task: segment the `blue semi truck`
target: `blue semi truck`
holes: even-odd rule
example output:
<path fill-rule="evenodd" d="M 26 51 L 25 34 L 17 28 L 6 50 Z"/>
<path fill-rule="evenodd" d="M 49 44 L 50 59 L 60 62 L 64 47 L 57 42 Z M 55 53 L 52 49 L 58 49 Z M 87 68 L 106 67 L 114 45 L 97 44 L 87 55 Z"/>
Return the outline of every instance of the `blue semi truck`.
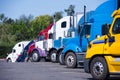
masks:
<path fill-rule="evenodd" d="M 57 38 L 53 39 L 53 44 L 52 48 L 50 48 L 49 52 L 50 56 L 50 60 L 53 62 L 58 62 L 59 59 L 58 58 L 59 54 L 62 50 L 66 42 L 72 38 L 73 37 L 75 37 L 76 33 L 75 35 L 76 31 L 76 26 L 77 26 L 79 21 L 83 15 L 83 13 L 76 13 L 78 14 L 69 16 L 69 23 L 66 24 L 70 26 L 67 28 L 68 29 L 64 31 L 63 34 L 64 37 L 59 36 L 59 37 L 60 38 L 56 39 Z M 58 33 L 61 34 L 63 33 Z"/>
<path fill-rule="evenodd" d="M 86 53 L 87 48 L 89 41 L 90 41 L 100 36 L 105 34 L 105 23 L 111 24 L 110 23 L 112 22 L 112 18 L 110 17 L 113 11 L 117 9 L 119 5 L 118 6 L 118 1 L 116 0 L 109 0 L 105 2 L 96 8 L 96 10 L 95 10 L 93 15 L 91 16 L 90 16 L 89 20 L 85 22 L 82 25 L 81 23 L 80 29 L 81 27 L 80 33 L 79 35 L 74 38 L 73 38 L 66 43 L 66 45 L 64 45 L 64 47 L 59 57 L 60 58 L 60 62 L 61 64 L 65 64 L 68 66 L 66 67 L 73 68 L 74 68 L 78 66 L 79 65 L 81 67 L 83 67 L 85 53 Z M 80 22 L 84 21 L 81 18 Z"/>

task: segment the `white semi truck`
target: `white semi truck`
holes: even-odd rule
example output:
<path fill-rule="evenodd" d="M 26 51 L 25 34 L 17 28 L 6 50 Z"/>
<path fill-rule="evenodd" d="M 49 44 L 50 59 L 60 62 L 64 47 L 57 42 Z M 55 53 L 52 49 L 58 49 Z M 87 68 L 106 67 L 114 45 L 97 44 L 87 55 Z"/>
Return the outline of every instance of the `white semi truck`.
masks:
<path fill-rule="evenodd" d="M 8 55 L 6 58 L 6 61 L 9 62 L 16 62 L 18 58 L 23 52 L 23 51 L 26 46 L 30 41 L 21 41 L 23 42 L 19 42 L 12 48 L 12 52 L 9 54 Z"/>

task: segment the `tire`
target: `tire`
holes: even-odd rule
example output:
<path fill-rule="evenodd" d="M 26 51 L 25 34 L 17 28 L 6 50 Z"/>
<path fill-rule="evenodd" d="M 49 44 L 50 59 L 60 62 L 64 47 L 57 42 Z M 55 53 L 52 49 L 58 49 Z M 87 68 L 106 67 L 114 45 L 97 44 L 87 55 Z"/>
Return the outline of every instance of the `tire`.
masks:
<path fill-rule="evenodd" d="M 12 61 L 9 57 L 7 60 L 8 63 L 11 63 Z"/>
<path fill-rule="evenodd" d="M 39 62 L 40 60 L 40 56 L 38 51 L 36 50 L 37 51 L 33 51 L 32 54 L 32 62 Z"/>
<path fill-rule="evenodd" d="M 25 60 L 25 62 L 32 62 L 31 57 L 26 57 Z"/>
<path fill-rule="evenodd" d="M 63 60 L 62 59 L 62 53 L 61 55 L 62 49 L 59 53 L 58 58 L 60 59 L 58 61 L 60 65 L 64 65 L 65 64 Z"/>
<path fill-rule="evenodd" d="M 107 65 L 105 59 L 102 57 L 97 57 L 93 59 L 90 64 L 90 70 L 91 74 L 95 80 L 107 80 L 109 77 L 109 73 Z"/>
<path fill-rule="evenodd" d="M 72 52 L 68 52 L 66 56 L 65 57 L 65 64 L 66 64 L 68 68 L 73 68 L 77 67 L 77 60 L 76 55 Z"/>
<path fill-rule="evenodd" d="M 56 50 L 52 50 L 50 53 L 50 58 L 51 62 L 56 63 L 57 61 L 57 51 Z"/>

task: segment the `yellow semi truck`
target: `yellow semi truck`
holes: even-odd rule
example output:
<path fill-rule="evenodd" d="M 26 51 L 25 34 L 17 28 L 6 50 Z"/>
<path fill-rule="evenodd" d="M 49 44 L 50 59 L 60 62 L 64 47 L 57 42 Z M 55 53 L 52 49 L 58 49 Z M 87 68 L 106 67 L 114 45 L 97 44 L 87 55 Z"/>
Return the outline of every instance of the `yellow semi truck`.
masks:
<path fill-rule="evenodd" d="M 111 74 L 120 74 L 120 7 L 119 9 L 114 11 L 112 15 L 113 19 L 114 17 L 112 24 L 110 26 L 106 25 L 105 28 L 106 26 L 105 34 L 107 35 L 98 38 L 94 40 L 89 43 L 88 48 L 86 53 L 84 66 L 85 72 L 90 73 L 91 73 L 91 74 L 95 80 L 107 80 Z"/>

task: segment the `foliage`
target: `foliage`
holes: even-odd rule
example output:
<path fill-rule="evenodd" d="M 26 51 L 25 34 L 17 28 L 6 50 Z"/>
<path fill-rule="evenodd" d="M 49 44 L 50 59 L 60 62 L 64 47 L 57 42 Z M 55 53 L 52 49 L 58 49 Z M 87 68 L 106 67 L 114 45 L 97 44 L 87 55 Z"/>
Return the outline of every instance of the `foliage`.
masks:
<path fill-rule="evenodd" d="M 62 14 L 64 13 L 62 11 L 60 12 L 55 12 L 54 16 L 55 14 L 55 20 L 57 21 L 63 17 Z"/>
<path fill-rule="evenodd" d="M 52 16 L 46 15 L 42 15 L 44 16 L 40 16 L 36 17 L 33 21 L 32 19 L 30 30 L 31 33 L 32 31 L 31 37 L 35 37 L 34 36 L 36 37 L 40 31 L 46 28 L 47 28 L 48 25 L 53 22 Z M 33 36 L 33 34 L 34 34 L 34 35 Z"/>
<path fill-rule="evenodd" d="M 6 53 L 9 53 L 11 49 L 16 42 L 18 42 L 26 40 L 30 40 L 35 39 L 38 35 L 39 32 L 44 29 L 51 23 L 53 22 L 53 16 L 48 15 L 44 15 L 38 16 L 34 18 L 33 17 L 32 15 L 27 16 L 23 15 L 21 15 L 19 19 L 14 20 L 5 16 L 4 14 L 0 14 L 0 57 L 5 57 Z M 62 16 L 63 15 L 59 12 L 56 12 L 57 20 L 59 20 Z"/>
<path fill-rule="evenodd" d="M 75 6 L 73 5 L 71 5 L 68 7 L 69 8 L 64 10 L 67 14 L 69 16 L 73 16 L 75 12 L 74 10 Z"/>

